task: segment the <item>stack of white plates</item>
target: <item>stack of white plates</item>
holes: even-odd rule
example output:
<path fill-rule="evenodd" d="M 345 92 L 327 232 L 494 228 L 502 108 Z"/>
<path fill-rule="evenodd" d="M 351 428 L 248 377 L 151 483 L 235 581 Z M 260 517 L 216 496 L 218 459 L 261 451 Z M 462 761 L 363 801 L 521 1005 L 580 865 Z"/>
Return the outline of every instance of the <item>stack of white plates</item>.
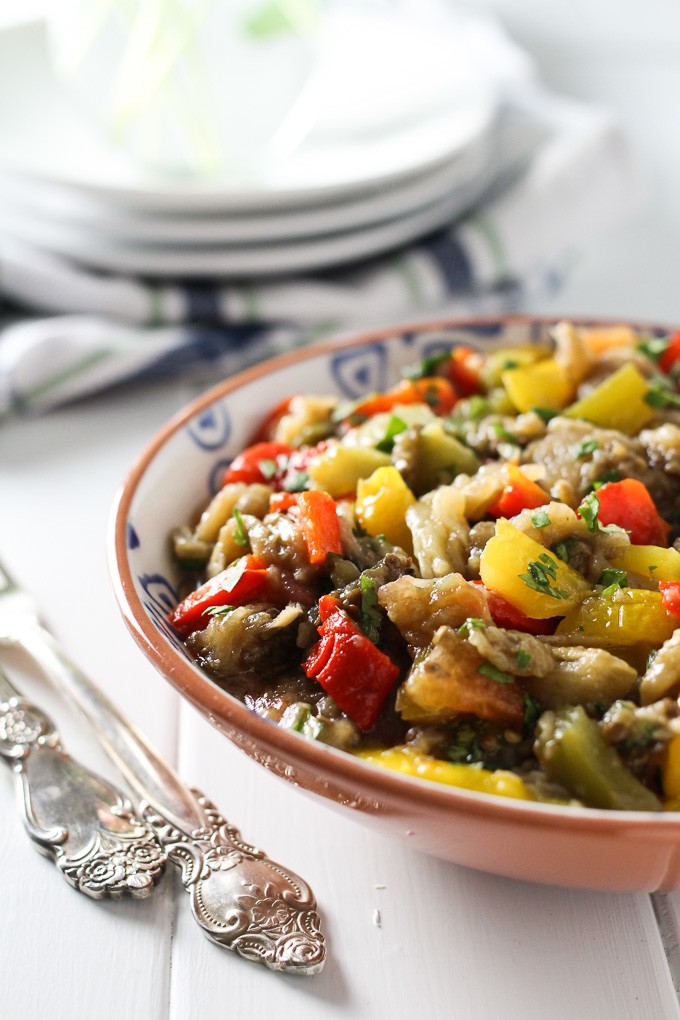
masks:
<path fill-rule="evenodd" d="M 317 270 L 352 263 L 401 246 L 448 223 L 473 205 L 497 173 L 497 102 L 493 89 L 468 89 L 458 104 L 433 104 L 427 115 L 383 117 L 384 130 L 354 131 L 338 122 L 338 130 L 312 130 L 300 146 L 256 181 L 177 181 L 148 174 L 122 153 L 114 150 L 80 117 L 50 67 L 44 26 L 37 23 L 0 32 L 0 234 L 98 270 L 161 277 L 217 277 L 246 278 Z"/>

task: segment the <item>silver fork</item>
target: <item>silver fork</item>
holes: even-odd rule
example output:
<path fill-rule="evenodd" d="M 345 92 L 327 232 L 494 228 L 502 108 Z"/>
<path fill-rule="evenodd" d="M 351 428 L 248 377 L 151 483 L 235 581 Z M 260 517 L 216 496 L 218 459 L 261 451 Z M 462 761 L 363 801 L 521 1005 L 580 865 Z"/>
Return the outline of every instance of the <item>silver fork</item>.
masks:
<path fill-rule="evenodd" d="M 145 738 L 64 652 L 50 632 L 42 625 L 35 601 L 14 582 L 0 563 L 0 644 L 21 647 L 60 691 L 77 704 L 97 734 L 102 745 L 139 799 L 139 815 L 151 828 L 171 861 L 180 868 L 182 881 L 189 894 L 193 915 L 208 938 L 248 959 L 258 961 L 275 970 L 306 974 L 319 973 L 325 961 L 326 948 L 312 890 L 300 876 L 269 859 L 264 852 L 244 842 L 239 832 L 199 790 L 190 790 Z"/>
<path fill-rule="evenodd" d="M 95 899 L 118 898 L 128 895 L 137 898 L 146 897 L 163 874 L 167 856 L 149 826 L 134 814 L 129 800 L 115 787 L 70 757 L 63 748 L 51 719 L 37 706 L 24 698 L 0 669 L 0 756 L 16 774 L 19 791 L 19 805 L 27 832 L 39 851 L 52 860 L 61 874 L 76 889 Z"/>

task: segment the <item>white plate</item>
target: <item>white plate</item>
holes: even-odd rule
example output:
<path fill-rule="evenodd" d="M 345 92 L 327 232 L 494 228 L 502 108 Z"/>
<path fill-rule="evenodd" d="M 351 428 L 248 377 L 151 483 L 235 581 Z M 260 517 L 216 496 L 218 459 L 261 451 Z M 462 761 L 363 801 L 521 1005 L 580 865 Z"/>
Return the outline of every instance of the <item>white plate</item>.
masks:
<path fill-rule="evenodd" d="M 34 184 L 55 183 L 88 197 L 133 210 L 182 213 L 216 211 L 231 213 L 307 207 L 382 191 L 386 185 L 404 180 L 447 162 L 490 129 L 497 106 L 495 88 L 480 88 L 465 103 L 410 123 L 356 137 L 313 134 L 291 156 L 277 164 L 266 179 L 242 183 L 227 180 L 193 183 L 146 176 L 124 154 L 107 147 L 78 115 L 50 67 L 43 25 L 35 24 L 0 31 L 0 168 L 9 178 L 17 177 Z"/>
<path fill-rule="evenodd" d="M 488 132 L 451 161 L 395 187 L 387 187 L 379 194 L 317 208 L 282 210 L 265 214 L 225 215 L 158 215 L 119 210 L 102 202 L 92 201 L 57 185 L 27 186 L 25 182 L 7 183 L 0 196 L 0 219 L 14 223 L 15 230 L 27 229 L 34 232 L 45 224 L 72 231 L 83 231 L 125 244 L 197 246 L 218 244 L 235 245 L 299 239 L 366 227 L 415 212 L 454 193 L 460 187 L 468 188 L 476 178 L 482 188 L 497 151 L 496 138 Z"/>
<path fill-rule="evenodd" d="M 478 176 L 440 200 L 414 213 L 367 228 L 334 235 L 288 242 L 237 247 L 155 247 L 117 243 L 100 236 L 66 230 L 47 222 L 15 223 L 0 218 L 0 230 L 13 237 L 94 269 L 153 277 L 215 278 L 222 277 L 245 278 L 325 269 L 374 256 L 399 246 L 453 221 L 461 212 L 470 207 L 479 194 L 480 178 Z"/>

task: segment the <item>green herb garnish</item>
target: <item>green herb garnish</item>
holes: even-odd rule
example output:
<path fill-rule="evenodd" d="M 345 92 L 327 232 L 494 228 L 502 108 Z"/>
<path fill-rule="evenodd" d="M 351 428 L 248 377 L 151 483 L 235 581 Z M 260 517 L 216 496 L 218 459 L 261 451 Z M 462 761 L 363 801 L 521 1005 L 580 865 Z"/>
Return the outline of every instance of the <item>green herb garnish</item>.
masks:
<path fill-rule="evenodd" d="M 626 534 L 626 530 L 615 524 L 601 525 L 599 519 L 600 502 L 595 492 L 591 492 L 585 498 L 577 509 L 577 513 L 585 522 L 588 528 L 591 533 L 603 532 L 608 533 L 619 533 Z"/>
<path fill-rule="evenodd" d="M 601 573 L 598 583 L 604 586 L 606 590 L 602 594 L 609 594 L 618 588 L 628 586 L 628 578 L 625 570 L 614 568 L 605 568 Z"/>
<path fill-rule="evenodd" d="M 540 529 L 549 526 L 551 522 L 549 515 L 544 509 L 539 509 L 531 515 L 531 523 L 535 528 Z"/>
<path fill-rule="evenodd" d="M 220 605 L 218 606 L 213 606 L 205 609 L 203 615 L 208 615 L 212 617 L 216 617 L 225 616 L 234 611 L 238 607 L 231 605 Z"/>
<path fill-rule="evenodd" d="M 513 445 L 519 445 L 519 439 L 505 427 L 502 422 L 496 421 L 492 423 L 493 430 L 498 438 Z"/>
<path fill-rule="evenodd" d="M 366 637 L 374 643 L 378 642 L 382 616 L 376 607 L 378 601 L 376 581 L 363 573 L 360 578 L 361 603 L 360 608 L 360 626 Z"/>
<path fill-rule="evenodd" d="M 568 591 L 553 585 L 551 581 L 556 579 L 558 564 L 546 553 L 542 553 L 537 560 L 528 563 L 528 574 L 519 574 L 520 579 L 532 589 L 556 599 L 565 599 L 569 597 Z"/>
<path fill-rule="evenodd" d="M 265 480 L 269 480 L 273 478 L 276 473 L 278 465 L 274 459 L 264 459 L 258 462 L 258 467 Z"/>
<path fill-rule="evenodd" d="M 599 446 L 598 439 L 588 439 L 590 440 L 585 440 L 575 445 L 572 452 L 575 457 L 579 458 L 583 458 L 593 453 Z"/>
<path fill-rule="evenodd" d="M 526 668 L 530 664 L 532 657 L 530 653 L 525 649 L 520 647 L 517 651 L 516 655 L 518 666 L 521 668 Z"/>
<path fill-rule="evenodd" d="M 394 441 L 396 436 L 403 432 L 408 428 L 407 423 L 396 415 L 392 415 L 389 420 L 386 429 L 383 439 L 376 443 L 376 449 L 382 452 L 391 453 L 394 446 Z"/>
<path fill-rule="evenodd" d="M 238 508 L 234 507 L 232 515 L 234 519 L 235 523 L 233 534 L 234 541 L 239 545 L 245 547 L 249 546 L 249 537 L 244 525 L 243 519 L 240 511 Z"/>
<path fill-rule="evenodd" d="M 661 338 L 648 336 L 636 344 L 636 350 L 654 361 L 658 361 L 661 356 L 665 351 L 668 345 L 668 337 Z"/>
<path fill-rule="evenodd" d="M 594 492 L 585 497 L 578 509 L 578 513 L 585 522 L 590 532 L 593 533 L 597 532 L 599 528 L 598 513 L 599 515 L 600 502 Z"/>
<path fill-rule="evenodd" d="M 303 491 L 306 489 L 310 478 L 306 472 L 297 470 L 293 472 L 285 478 L 283 485 L 283 489 L 287 492 L 291 493 Z"/>
<path fill-rule="evenodd" d="M 488 625 L 482 618 L 468 617 L 461 626 L 457 629 L 457 633 L 462 636 L 467 636 L 472 629 L 485 629 Z"/>
<path fill-rule="evenodd" d="M 483 753 L 479 744 L 480 728 L 468 723 L 462 723 L 456 727 L 455 734 L 446 752 L 448 760 L 456 764 L 468 764 L 483 760 Z"/>
<path fill-rule="evenodd" d="M 537 414 L 546 424 L 559 415 L 559 411 L 551 408 L 537 406 L 532 408 L 533 413 Z"/>
<path fill-rule="evenodd" d="M 620 751 L 627 752 L 646 748 L 653 744 L 657 741 L 659 728 L 656 722 L 649 720 L 635 722 L 630 731 L 623 741 L 617 745 Z"/>
<path fill-rule="evenodd" d="M 419 362 L 403 369 L 401 375 L 408 379 L 415 380 L 435 375 L 438 368 L 451 359 L 451 349 L 425 357 Z"/>
<path fill-rule="evenodd" d="M 561 560 L 568 564 L 571 551 L 576 544 L 576 540 L 569 538 L 556 543 L 551 547 L 551 551 Z"/>
<path fill-rule="evenodd" d="M 596 491 L 603 485 L 609 482 L 615 482 L 620 481 L 622 477 L 621 472 L 617 469 L 614 468 L 604 471 L 600 478 L 594 481 L 589 488 L 591 492 Z"/>
<path fill-rule="evenodd" d="M 669 388 L 659 383 L 651 385 L 644 398 L 645 402 L 654 409 L 663 409 L 669 407 L 680 408 L 680 394 L 674 392 Z"/>
<path fill-rule="evenodd" d="M 500 684 L 507 684 L 515 682 L 515 678 L 511 675 L 500 670 L 491 663 L 487 662 L 481 665 L 477 668 L 477 672 L 487 677 Z"/>

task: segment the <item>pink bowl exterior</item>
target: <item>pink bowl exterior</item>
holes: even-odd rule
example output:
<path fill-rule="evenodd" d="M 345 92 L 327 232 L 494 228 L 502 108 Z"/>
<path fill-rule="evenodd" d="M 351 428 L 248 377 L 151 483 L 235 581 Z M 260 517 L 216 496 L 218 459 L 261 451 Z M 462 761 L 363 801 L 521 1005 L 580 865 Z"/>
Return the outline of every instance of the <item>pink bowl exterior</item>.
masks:
<path fill-rule="evenodd" d="M 250 369 L 212 389 L 176 416 L 150 443 L 129 474 L 118 497 L 112 521 L 110 560 L 115 593 L 123 616 L 136 641 L 164 677 L 209 721 L 259 764 L 361 822 L 433 856 L 492 873 L 530 881 L 571 887 L 616 891 L 665 891 L 680 888 L 680 815 L 601 811 L 530 803 L 483 795 L 397 775 L 278 727 L 256 715 L 210 680 L 160 633 L 143 604 L 136 589 L 127 546 L 127 530 L 132 500 L 151 462 L 172 436 L 221 396 L 324 352 L 362 346 L 408 332 L 491 326 L 496 323 L 530 329 L 555 320 L 512 316 L 419 323 L 362 334 L 350 340 L 307 348 Z M 635 324 L 641 329 L 660 329 L 646 324 Z"/>

